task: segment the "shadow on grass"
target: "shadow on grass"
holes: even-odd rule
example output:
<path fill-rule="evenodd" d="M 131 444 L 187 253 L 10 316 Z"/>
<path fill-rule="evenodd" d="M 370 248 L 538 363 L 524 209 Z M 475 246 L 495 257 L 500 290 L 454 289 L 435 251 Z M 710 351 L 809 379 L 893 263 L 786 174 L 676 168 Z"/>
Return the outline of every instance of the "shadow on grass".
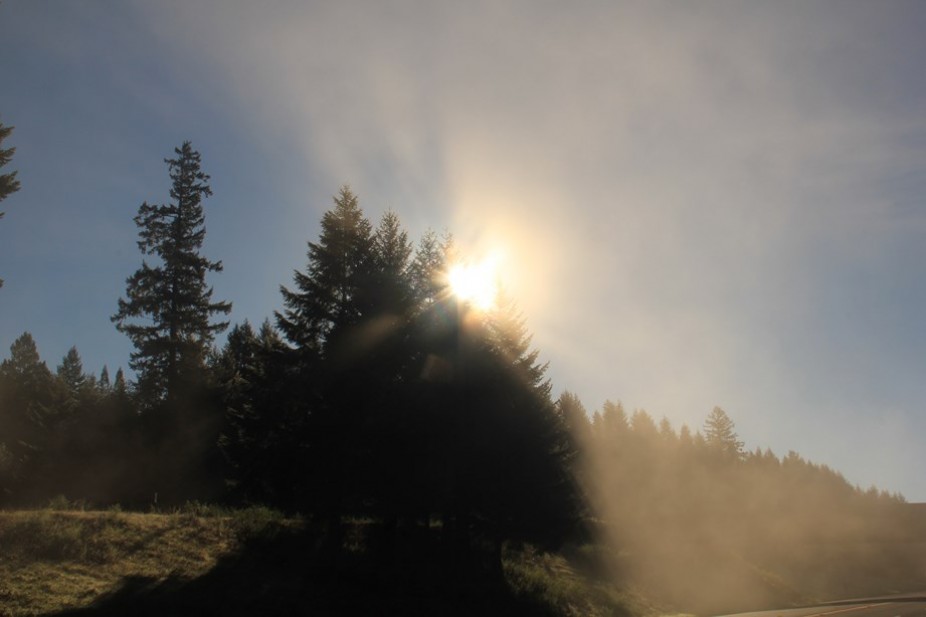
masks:
<path fill-rule="evenodd" d="M 479 615 L 547 615 L 548 610 L 528 599 L 516 599 L 502 577 L 475 566 L 466 568 L 450 567 L 429 548 L 416 551 L 414 559 L 407 557 L 389 564 L 362 550 L 344 548 L 334 560 L 322 556 L 323 535 L 310 529 L 281 529 L 270 537 L 253 538 L 245 542 L 239 551 L 224 558 L 209 572 L 192 580 L 179 577 L 158 580 L 144 577 L 126 577 L 118 590 L 100 599 L 91 606 L 57 613 L 61 616 L 148 615 L 221 615 L 225 616 L 284 615 L 384 615 L 458 616 Z"/>

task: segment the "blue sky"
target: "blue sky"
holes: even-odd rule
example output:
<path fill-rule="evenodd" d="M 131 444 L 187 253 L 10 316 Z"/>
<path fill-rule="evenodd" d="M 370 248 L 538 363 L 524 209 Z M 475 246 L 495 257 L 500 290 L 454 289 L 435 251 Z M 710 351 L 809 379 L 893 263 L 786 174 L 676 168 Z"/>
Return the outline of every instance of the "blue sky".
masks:
<path fill-rule="evenodd" d="M 926 432 L 926 71 L 926 5 L 916 2 L 465 2 L 301 2 L 8 0 L 0 5 L 0 121 L 16 127 L 10 140 L 23 189 L 3 202 L 0 234 L 0 351 L 28 329 L 51 367 L 75 344 L 89 370 L 126 366 L 131 345 L 109 322 L 127 277 L 140 265 L 133 217 L 141 201 L 166 201 L 169 182 L 163 160 L 186 138 L 201 152 L 215 195 L 206 202 L 208 258 L 224 260 L 225 272 L 212 277 L 216 298 L 234 302 L 233 320 L 261 321 L 281 306 L 278 288 L 305 264 L 305 249 L 338 187 L 349 182 L 372 220 L 391 207 L 416 239 L 425 228 L 450 229 L 473 255 L 502 250 L 505 283 L 520 301 L 557 392 L 568 387 L 594 410 L 607 398 L 698 429 L 714 404 L 729 412 L 747 446 L 796 452 L 842 471 L 851 482 L 902 492 L 912 501 L 925 500 Z"/>

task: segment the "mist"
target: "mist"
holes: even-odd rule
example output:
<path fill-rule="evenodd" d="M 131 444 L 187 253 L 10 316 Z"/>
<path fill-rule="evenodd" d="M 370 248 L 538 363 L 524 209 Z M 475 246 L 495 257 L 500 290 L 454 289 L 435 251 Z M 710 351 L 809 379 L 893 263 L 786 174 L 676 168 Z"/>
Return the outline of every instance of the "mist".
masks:
<path fill-rule="evenodd" d="M 558 403 L 581 447 L 575 470 L 589 500 L 593 532 L 606 572 L 624 587 L 651 599 L 660 610 L 707 615 L 811 605 L 854 597 L 876 597 L 924 586 L 923 535 L 918 513 L 900 496 L 872 488 L 865 491 L 848 483 L 839 472 L 804 459 L 793 450 L 780 457 L 768 449 L 746 450 L 735 429 L 734 421 L 720 408 L 714 408 L 694 432 L 686 424 L 676 431 L 665 418 L 657 424 L 643 409 L 628 414 L 620 403 L 606 402 L 590 420 L 578 396 L 566 392 Z"/>

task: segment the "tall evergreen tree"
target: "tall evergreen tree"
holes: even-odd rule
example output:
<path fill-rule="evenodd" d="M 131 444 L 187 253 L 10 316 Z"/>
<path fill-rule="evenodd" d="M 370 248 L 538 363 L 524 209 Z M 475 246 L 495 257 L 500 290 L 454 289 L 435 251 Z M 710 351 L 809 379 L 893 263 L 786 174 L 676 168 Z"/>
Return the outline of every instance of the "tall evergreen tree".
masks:
<path fill-rule="evenodd" d="M 607 399 L 602 406 L 601 418 L 602 428 L 612 439 L 619 439 L 627 433 L 629 429 L 629 420 L 621 402 L 615 403 Z"/>
<path fill-rule="evenodd" d="M 160 263 L 151 267 L 144 259 L 141 268 L 127 279 L 126 299 L 119 299 L 118 311 L 112 318 L 118 329 L 129 337 L 135 346 L 130 365 L 138 374 L 138 391 L 147 406 L 174 399 L 200 375 L 206 352 L 215 335 L 227 327 L 228 321 L 212 322 L 213 316 L 229 314 L 232 303 L 211 301 L 213 290 L 205 282 L 206 273 L 222 271 L 222 262 L 209 260 L 200 254 L 205 235 L 202 200 L 212 194 L 208 175 L 201 170 L 201 158 L 188 141 L 175 150 L 176 158 L 166 159 L 172 184 L 170 192 L 171 202 L 165 205 L 142 204 L 134 220 L 139 229 L 138 245 L 143 254 L 156 256 Z"/>
<path fill-rule="evenodd" d="M 20 184 L 16 178 L 17 172 L 15 171 L 5 174 L 0 174 L 0 201 L 2 201 L 11 194 L 19 190 Z M 15 148 L 0 149 L 0 169 L 12 161 L 12 157 L 15 152 Z M 5 126 L 0 122 L 0 145 L 9 136 L 14 127 Z M 4 217 L 4 212 L 0 212 L 0 218 Z M 3 280 L 0 278 L 0 288 L 3 284 Z"/>
<path fill-rule="evenodd" d="M 114 378 L 112 389 L 114 394 L 123 397 L 128 397 L 128 388 L 125 379 L 122 367 L 118 368 Z"/>
<path fill-rule="evenodd" d="M 706 419 L 704 426 L 704 436 L 708 446 L 725 457 L 738 460 L 742 458 L 744 442 L 740 441 L 736 432 L 734 422 L 720 407 L 714 407 Z"/>
<path fill-rule="evenodd" d="M 298 348 L 322 350 L 343 330 L 359 323 L 365 315 L 369 298 L 363 297 L 369 286 L 372 269 L 373 246 L 372 227 L 349 187 L 344 186 L 334 200 L 334 208 L 322 215 L 320 241 L 308 244 L 308 265 L 305 272 L 294 271 L 295 291 L 281 286 L 285 309 L 283 313 L 277 313 L 277 322 L 286 339 Z"/>
<path fill-rule="evenodd" d="M 99 390 L 104 393 L 108 393 L 111 388 L 111 383 L 109 375 L 108 367 L 104 365 L 101 371 L 100 377 L 97 383 Z"/>
<path fill-rule="evenodd" d="M 428 230 L 420 240 L 412 262 L 408 269 L 414 296 L 421 308 L 436 302 L 439 298 L 446 285 L 444 270 L 448 261 L 448 252 L 452 244 L 452 238 L 448 236 L 441 240 L 433 230 Z"/>
<path fill-rule="evenodd" d="M 489 357 L 483 360 L 473 383 L 465 373 L 463 379 L 476 389 L 475 408 L 484 407 L 488 414 L 480 418 L 483 431 L 493 437 L 473 435 L 476 444 L 481 442 L 490 446 L 482 453 L 486 458 L 483 496 L 492 495 L 481 515 L 490 518 L 500 537 L 517 538 L 555 546 L 576 520 L 580 505 L 569 464 L 575 453 L 574 444 L 570 441 L 564 419 L 557 411 L 550 395 L 551 385 L 546 375 L 547 364 L 539 361 L 539 350 L 531 347 L 531 337 L 525 319 L 512 299 L 503 294 L 496 302 L 497 307 L 489 316 L 487 338 Z M 467 412 L 478 417 L 480 413 L 471 407 Z M 489 397 L 484 399 L 480 391 L 487 391 Z M 493 480 L 491 468 L 497 470 Z"/>
<path fill-rule="evenodd" d="M 374 277 L 373 283 L 376 290 L 375 311 L 381 312 L 407 314 L 411 307 L 412 293 L 408 275 L 409 265 L 412 252 L 412 247 L 397 215 L 390 211 L 384 214 L 372 238 Z"/>
<path fill-rule="evenodd" d="M 58 405 L 56 420 L 66 422 L 73 420 L 80 411 L 86 411 L 89 399 L 95 398 L 95 381 L 92 375 L 88 376 L 84 373 L 82 361 L 76 347 L 71 347 L 58 366 L 56 371 L 60 401 Z"/>
<path fill-rule="evenodd" d="M 375 251 L 374 260 L 378 269 L 398 277 L 404 277 L 412 251 L 407 232 L 402 228 L 398 216 L 392 211 L 388 211 L 382 217 L 373 238 Z"/>
<path fill-rule="evenodd" d="M 586 410 L 579 397 L 574 393 L 567 390 L 562 393 L 556 402 L 557 411 L 565 426 L 571 436 L 572 442 L 577 453 L 589 447 L 591 424 Z"/>
<path fill-rule="evenodd" d="M 34 472 L 47 445 L 50 425 L 54 419 L 55 392 L 53 376 L 41 359 L 31 333 L 25 332 L 10 347 L 10 358 L 0 363 L 0 442 L 7 471 L 6 475 L 0 474 L 0 494 L 15 495 Z"/>
<path fill-rule="evenodd" d="M 65 356 L 57 368 L 57 375 L 63 382 L 70 393 L 76 394 L 87 384 L 87 377 L 83 371 L 82 361 L 76 347 L 72 347 Z"/>
<path fill-rule="evenodd" d="M 294 273 L 295 291 L 281 287 L 285 309 L 276 315 L 278 325 L 285 338 L 295 347 L 296 369 L 302 389 L 297 395 L 304 419 L 295 430 L 302 431 L 305 471 L 301 489 L 329 526 L 330 552 L 340 545 L 341 514 L 356 497 L 356 477 L 362 467 L 363 445 L 355 436 L 368 414 L 371 397 L 368 368 L 370 357 L 364 330 L 374 315 L 374 262 L 373 229 L 348 186 L 344 186 L 334 200 L 334 207 L 323 214 L 318 242 L 308 244 L 308 264 L 305 271 Z"/>
<path fill-rule="evenodd" d="M 17 172 L 15 171 L 5 174 L 0 174 L 0 201 L 2 201 L 11 194 L 19 190 L 20 184 L 16 178 Z M 15 151 L 15 147 L 4 149 L 0 148 L 0 168 L 4 167 L 10 162 Z M 5 126 L 0 122 L 0 145 L 10 135 L 14 128 L 11 126 Z M 0 212 L 0 219 L 4 213 Z"/>

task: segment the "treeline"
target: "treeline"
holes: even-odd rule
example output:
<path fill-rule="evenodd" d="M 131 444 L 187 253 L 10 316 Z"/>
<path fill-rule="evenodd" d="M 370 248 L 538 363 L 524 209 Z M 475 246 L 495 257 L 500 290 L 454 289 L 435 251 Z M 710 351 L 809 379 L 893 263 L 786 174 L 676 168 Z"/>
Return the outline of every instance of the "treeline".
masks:
<path fill-rule="evenodd" d="M 53 373 L 40 357 L 31 334 L 25 333 L 12 344 L 9 357 L 0 364 L 0 506 L 43 504 L 53 496 L 65 494 L 103 504 L 110 503 L 114 494 L 129 495 L 130 488 L 120 484 L 137 481 L 126 474 L 126 462 L 135 455 L 142 428 L 130 388 L 120 369 L 112 382 L 105 366 L 98 377 L 85 373 L 78 351 L 72 347 Z"/>
<path fill-rule="evenodd" d="M 624 582 L 634 581 L 652 597 L 697 613 L 712 613 L 742 610 L 919 588 L 923 582 L 923 537 L 916 535 L 904 497 L 851 485 L 838 471 L 807 461 L 793 451 L 780 458 L 769 450 L 746 451 L 732 420 L 720 407 L 712 410 L 699 431 L 683 425 L 677 432 L 665 418 L 658 423 L 643 409 L 628 414 L 619 403 L 606 402 L 599 411 L 588 414 L 577 396 L 567 392 L 558 399 L 561 412 L 582 447 L 577 473 L 596 514 L 598 529 L 612 547 L 611 560 Z"/>

